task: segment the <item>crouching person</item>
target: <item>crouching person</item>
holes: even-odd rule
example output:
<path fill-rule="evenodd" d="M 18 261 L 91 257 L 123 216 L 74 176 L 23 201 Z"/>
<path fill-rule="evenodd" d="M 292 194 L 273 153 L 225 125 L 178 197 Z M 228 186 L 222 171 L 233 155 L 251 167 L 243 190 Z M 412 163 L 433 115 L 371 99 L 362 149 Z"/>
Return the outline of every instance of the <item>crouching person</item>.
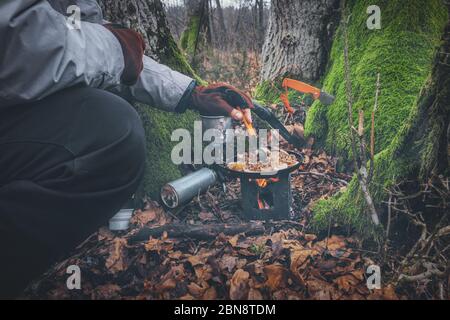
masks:
<path fill-rule="evenodd" d="M 40 274 L 54 262 L 63 257 L 116 213 L 136 190 L 144 170 L 144 131 L 139 117 L 127 100 L 139 101 L 172 112 L 184 112 L 188 107 L 206 115 L 229 115 L 238 120 L 250 117 L 251 99 L 239 90 L 224 84 L 202 87 L 189 77 L 176 72 L 144 55 L 145 45 L 141 36 L 134 31 L 115 25 L 104 25 L 99 7 L 93 0 L 64 1 L 50 0 L 2 0 L 0 4 L 0 102 L 0 289 L 0 298 L 15 298 L 32 279 Z M 81 8 L 83 20 L 79 29 L 69 28 L 64 13 L 69 5 L 76 3 Z M 247 103 L 243 106 L 235 100 L 237 92 Z M 235 107 L 244 107 L 245 111 L 241 114 Z M 127 96 L 126 101 L 118 95 Z"/>

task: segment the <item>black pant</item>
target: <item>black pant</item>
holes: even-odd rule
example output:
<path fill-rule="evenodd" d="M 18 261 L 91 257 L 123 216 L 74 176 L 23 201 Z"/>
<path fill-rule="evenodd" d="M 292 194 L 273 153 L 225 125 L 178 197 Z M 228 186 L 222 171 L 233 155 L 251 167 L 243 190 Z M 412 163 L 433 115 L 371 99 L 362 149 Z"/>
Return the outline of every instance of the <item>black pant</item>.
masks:
<path fill-rule="evenodd" d="M 144 167 L 144 134 L 140 118 L 130 104 L 121 98 L 102 90 L 87 88 L 72 88 L 57 93 L 38 102 L 0 109 L 0 297 L 11 297 L 18 293 L 31 279 L 44 271 L 54 261 L 67 253 L 112 217 L 135 191 L 139 183 Z"/>

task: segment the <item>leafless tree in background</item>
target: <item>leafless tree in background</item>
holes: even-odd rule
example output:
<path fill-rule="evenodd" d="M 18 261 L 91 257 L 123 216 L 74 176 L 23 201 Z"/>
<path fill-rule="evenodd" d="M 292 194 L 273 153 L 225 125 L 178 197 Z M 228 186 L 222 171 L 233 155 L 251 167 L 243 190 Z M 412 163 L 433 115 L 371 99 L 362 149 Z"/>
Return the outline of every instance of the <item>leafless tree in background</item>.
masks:
<path fill-rule="evenodd" d="M 200 47 L 211 44 L 213 36 L 211 31 L 210 22 L 210 0 L 185 0 L 186 12 L 186 24 L 185 29 L 182 34 L 180 43 L 183 50 L 189 55 L 193 61 Z"/>
<path fill-rule="evenodd" d="M 260 68 L 260 56 L 269 18 L 269 0 L 197 0 L 190 2 L 192 0 L 164 0 L 167 18 L 173 35 L 180 45 L 198 74 L 205 80 L 214 82 L 221 81 L 228 82 L 247 90 L 255 87 L 259 80 Z M 197 11 L 187 8 L 190 6 L 202 4 L 209 10 Z M 200 26 L 200 32 L 192 32 L 199 29 L 191 22 L 202 21 L 208 25 Z"/>
<path fill-rule="evenodd" d="M 182 43 L 188 39 L 184 37 L 185 31 L 189 30 L 192 31 L 192 21 L 203 21 L 199 34 L 209 40 L 212 48 L 227 51 L 254 51 L 259 53 L 261 51 L 268 20 L 269 12 L 268 0 L 236 0 L 233 6 L 224 6 L 223 0 L 165 0 L 167 16 L 174 37 L 180 40 L 183 48 L 189 53 L 189 50 L 186 50 L 188 43 Z M 206 39 L 198 39 L 199 44 Z"/>

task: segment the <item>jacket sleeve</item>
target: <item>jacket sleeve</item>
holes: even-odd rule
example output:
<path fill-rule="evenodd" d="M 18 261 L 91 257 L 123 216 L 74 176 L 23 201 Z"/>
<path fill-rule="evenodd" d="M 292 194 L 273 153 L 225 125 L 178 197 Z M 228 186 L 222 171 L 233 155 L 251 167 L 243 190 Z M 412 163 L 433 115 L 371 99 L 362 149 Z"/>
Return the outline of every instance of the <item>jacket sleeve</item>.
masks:
<path fill-rule="evenodd" d="M 2 39 L 0 49 L 0 106 L 16 104 L 40 99 L 64 88 L 80 84 L 100 88 L 107 88 L 119 85 L 124 66 L 123 53 L 119 42 L 108 30 L 101 25 L 84 21 L 80 23 L 81 29 L 72 29 L 67 26 L 66 17 L 54 10 L 47 1 L 37 0 L 0 0 L 0 39 Z"/>
<path fill-rule="evenodd" d="M 173 70 L 166 66 L 158 63 L 149 57 L 144 56 L 144 68 L 137 83 L 133 86 L 128 88 L 128 95 L 131 95 L 131 99 L 140 102 L 148 104 L 152 106 L 166 111 L 182 113 L 189 107 L 190 99 L 190 95 L 196 84 L 196 82 L 191 78 Z"/>

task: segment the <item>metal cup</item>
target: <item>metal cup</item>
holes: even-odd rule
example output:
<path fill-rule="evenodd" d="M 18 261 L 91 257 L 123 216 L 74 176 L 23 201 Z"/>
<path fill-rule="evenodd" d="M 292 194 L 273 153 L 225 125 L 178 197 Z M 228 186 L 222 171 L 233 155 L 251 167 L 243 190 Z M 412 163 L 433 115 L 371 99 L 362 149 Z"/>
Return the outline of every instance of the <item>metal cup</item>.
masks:
<path fill-rule="evenodd" d="M 203 133 L 208 130 L 211 129 L 215 129 L 220 130 L 220 131 L 225 133 L 227 129 L 232 129 L 232 120 L 230 117 L 220 116 L 201 116 Z"/>
<path fill-rule="evenodd" d="M 229 143 L 231 143 L 234 138 L 232 134 L 227 134 L 229 133 L 228 129 L 233 129 L 233 122 L 232 118 L 223 116 L 201 116 L 202 122 L 202 134 L 204 135 L 207 130 L 215 129 L 219 131 L 222 135 L 222 142 L 214 142 L 215 145 L 219 143 L 224 145 L 224 147 Z"/>
<path fill-rule="evenodd" d="M 124 231 L 128 229 L 129 227 L 130 222 L 134 209 L 121 209 L 114 217 L 109 220 L 109 229 L 112 231 Z"/>

